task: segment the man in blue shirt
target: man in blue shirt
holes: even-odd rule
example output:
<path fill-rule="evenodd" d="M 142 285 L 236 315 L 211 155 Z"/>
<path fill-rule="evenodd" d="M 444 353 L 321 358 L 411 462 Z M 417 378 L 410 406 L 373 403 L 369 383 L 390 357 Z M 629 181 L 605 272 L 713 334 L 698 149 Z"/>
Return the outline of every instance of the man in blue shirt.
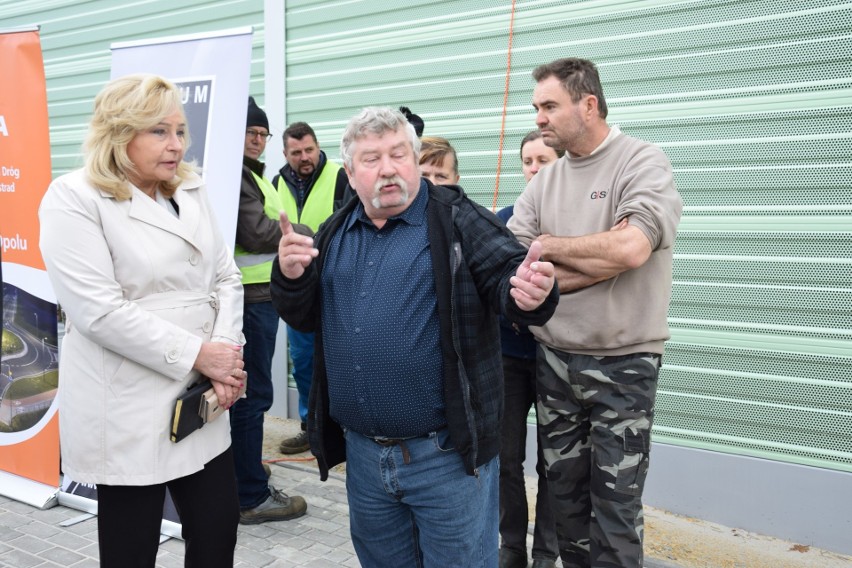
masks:
<path fill-rule="evenodd" d="M 329 468 L 346 460 L 351 533 L 356 553 L 363 566 L 497 566 L 499 421 L 502 410 L 502 371 L 497 318 L 498 312 L 520 325 L 542 325 L 553 313 L 558 300 L 551 263 L 539 261 L 537 244 L 528 253 L 491 213 L 469 200 L 458 187 L 436 186 L 419 176 L 420 141 L 402 113 L 389 108 L 366 108 L 348 123 L 341 145 L 341 159 L 357 196 L 327 220 L 314 239 L 294 233 L 285 214 L 281 216 L 282 238 L 272 274 L 272 297 L 279 314 L 296 329 L 315 332 L 315 365 L 308 420 L 310 444 L 325 480 Z"/>

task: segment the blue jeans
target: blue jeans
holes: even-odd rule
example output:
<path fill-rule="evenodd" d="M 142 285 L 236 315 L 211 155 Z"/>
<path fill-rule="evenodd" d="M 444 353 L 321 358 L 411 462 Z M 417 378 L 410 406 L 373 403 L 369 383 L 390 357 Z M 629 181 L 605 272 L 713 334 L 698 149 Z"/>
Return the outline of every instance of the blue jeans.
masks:
<path fill-rule="evenodd" d="M 299 332 L 288 325 L 287 330 L 290 356 L 293 366 L 292 372 L 296 384 L 299 397 L 298 408 L 301 422 L 305 424 L 307 420 L 308 406 L 313 368 L 314 340 L 314 333 Z"/>
<path fill-rule="evenodd" d="M 231 434 L 240 509 L 254 508 L 269 498 L 268 480 L 262 466 L 262 454 L 264 413 L 270 409 L 273 401 L 273 389 L 271 369 L 279 317 L 271 302 L 244 303 L 243 330 L 246 341 L 243 352 L 247 382 L 246 398 L 238 400 L 230 409 Z"/>
<path fill-rule="evenodd" d="M 405 465 L 402 446 L 381 446 L 371 439 L 351 431 L 346 432 L 347 466 L 346 482 L 350 515 L 350 527 L 353 545 L 363 568 L 408 566 L 420 568 L 457 567 L 495 568 L 498 564 L 498 509 L 499 461 L 496 457 L 480 468 L 478 477 L 466 475 L 460 455 L 452 447 L 447 430 L 443 430 L 405 441 L 411 460 Z"/>

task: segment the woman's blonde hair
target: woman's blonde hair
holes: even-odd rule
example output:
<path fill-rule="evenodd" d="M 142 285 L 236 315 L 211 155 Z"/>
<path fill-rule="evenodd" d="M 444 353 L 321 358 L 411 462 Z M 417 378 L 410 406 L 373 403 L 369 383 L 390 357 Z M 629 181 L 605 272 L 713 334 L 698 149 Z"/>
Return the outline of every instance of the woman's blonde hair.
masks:
<path fill-rule="evenodd" d="M 137 169 L 127 155 L 127 146 L 138 133 L 157 124 L 176 111 L 185 116 L 178 87 L 167 79 L 151 74 L 133 74 L 110 81 L 95 98 L 94 109 L 84 146 L 85 170 L 90 181 L 94 186 L 113 195 L 119 200 L 129 199 L 132 194 L 127 173 L 134 174 Z M 172 180 L 160 183 L 160 190 L 165 197 L 172 196 L 180 184 L 193 170 L 191 164 L 181 161 Z M 188 129 L 184 141 L 184 151 L 190 146 Z"/>

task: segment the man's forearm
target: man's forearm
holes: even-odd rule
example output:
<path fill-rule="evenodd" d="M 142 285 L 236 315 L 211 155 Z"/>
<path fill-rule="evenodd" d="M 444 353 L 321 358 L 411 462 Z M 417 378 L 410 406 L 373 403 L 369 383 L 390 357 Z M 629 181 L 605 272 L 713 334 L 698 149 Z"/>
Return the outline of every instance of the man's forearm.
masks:
<path fill-rule="evenodd" d="M 280 260 L 277 256 L 273 261 L 270 286 L 270 294 L 272 303 L 281 318 L 289 325 L 297 330 L 306 332 L 313 331 L 317 315 L 316 297 L 317 287 L 317 277 L 313 266 L 309 266 L 301 277 L 294 279 L 288 279 L 280 270 Z"/>
<path fill-rule="evenodd" d="M 556 280 L 560 294 L 569 293 L 592 285 L 610 278 L 613 276 L 601 277 L 595 278 L 566 266 L 554 263 Z"/>
<path fill-rule="evenodd" d="M 591 234 L 578 237 L 562 237 L 543 235 L 539 238 L 543 245 L 542 259 L 552 261 L 557 265 L 586 276 L 595 281 L 605 280 L 627 270 L 636 268 L 644 263 L 650 255 L 651 251 L 650 243 L 641 230 L 636 227 L 628 226 L 623 229 Z M 560 278 L 560 290 L 562 290 L 562 279 Z"/>

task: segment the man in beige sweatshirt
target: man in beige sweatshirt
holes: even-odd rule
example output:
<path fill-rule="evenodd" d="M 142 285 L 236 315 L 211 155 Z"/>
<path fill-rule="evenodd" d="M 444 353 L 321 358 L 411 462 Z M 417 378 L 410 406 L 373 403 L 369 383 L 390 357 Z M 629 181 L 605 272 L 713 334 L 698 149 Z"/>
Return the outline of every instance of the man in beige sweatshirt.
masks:
<path fill-rule="evenodd" d="M 561 296 L 556 313 L 544 326 L 530 328 L 540 343 L 537 372 L 539 432 L 542 438 L 561 557 L 565 567 L 642 567 L 642 494 L 648 467 L 654 401 L 664 342 L 669 336 L 666 317 L 672 286 L 672 249 L 683 204 L 674 186 L 670 161 L 658 147 L 624 134 L 606 123 L 607 109 L 597 69 L 590 60 L 561 59 L 534 69 L 536 122 L 547 145 L 567 151 L 566 155 L 534 177 L 518 200 L 508 226 L 526 246 L 538 239 L 543 245 L 543 258 L 554 263 Z"/>

